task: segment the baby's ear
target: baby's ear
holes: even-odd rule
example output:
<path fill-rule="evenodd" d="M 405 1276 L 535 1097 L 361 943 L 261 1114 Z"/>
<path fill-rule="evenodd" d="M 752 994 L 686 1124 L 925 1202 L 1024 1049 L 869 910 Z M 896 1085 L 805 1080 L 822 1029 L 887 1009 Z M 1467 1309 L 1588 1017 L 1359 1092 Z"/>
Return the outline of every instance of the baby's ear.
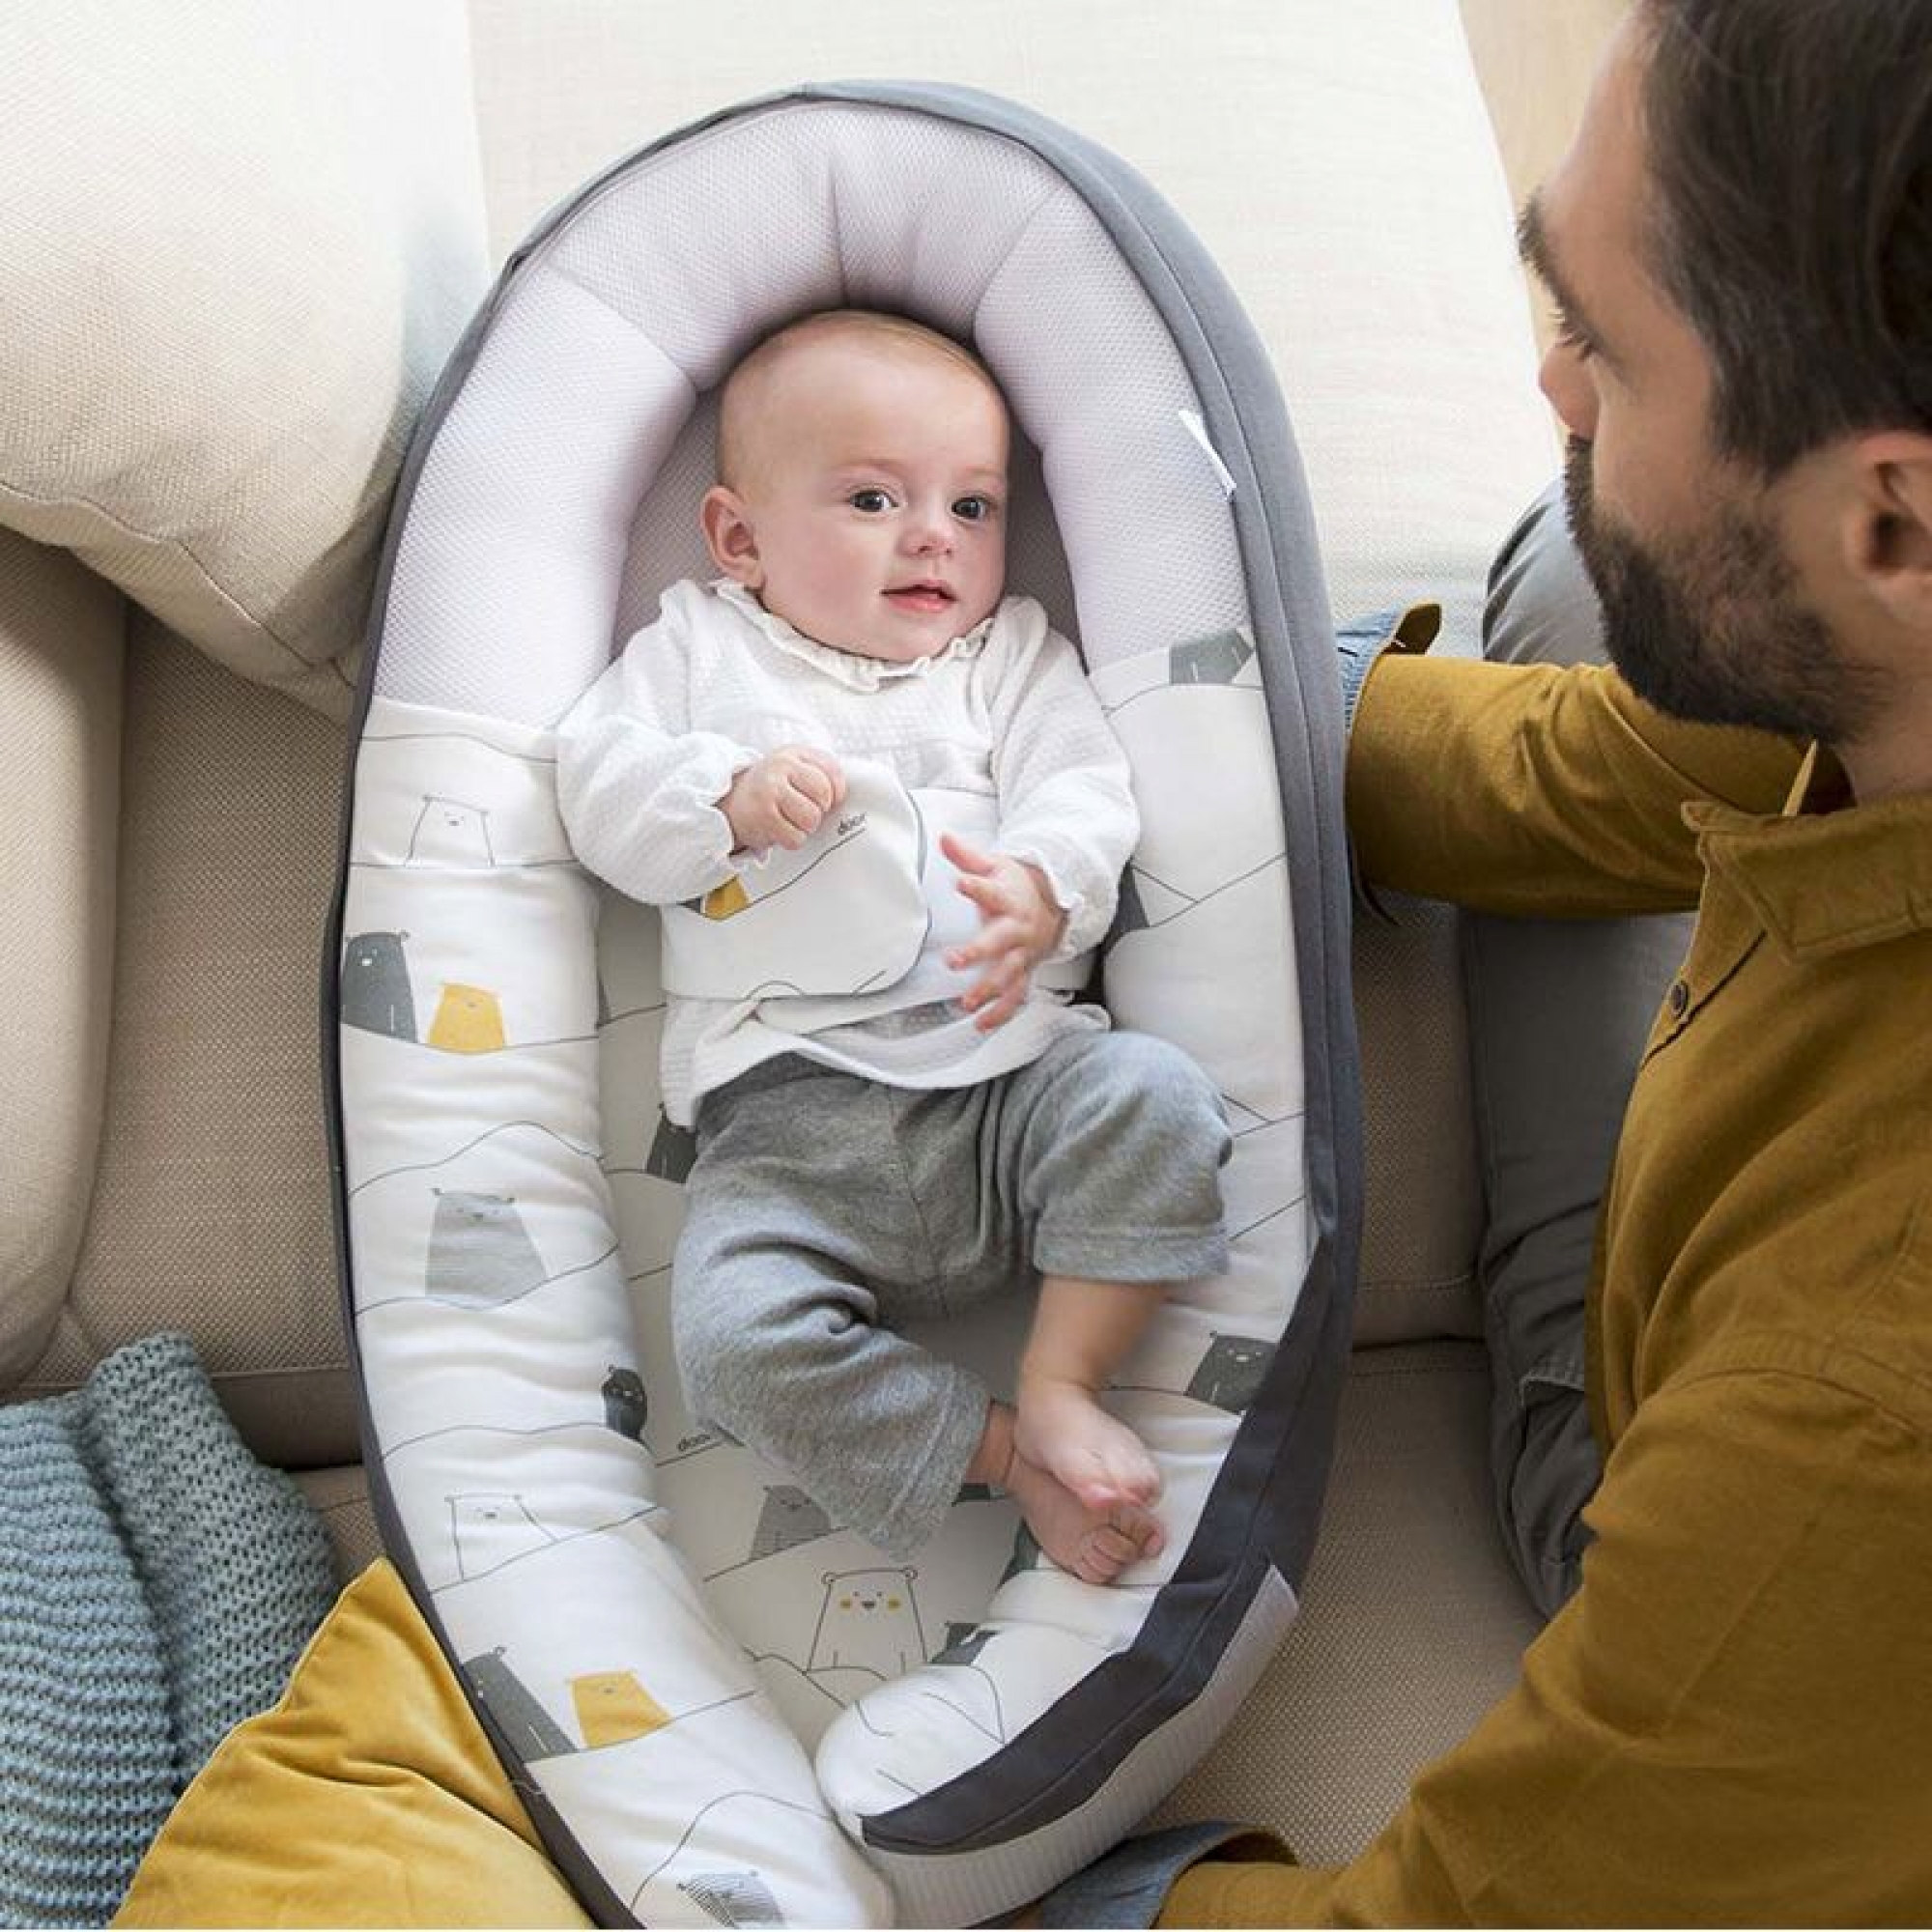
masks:
<path fill-rule="evenodd" d="M 720 571 L 752 591 L 762 587 L 763 574 L 754 532 L 747 507 L 737 494 L 722 484 L 707 492 L 700 508 L 700 524 L 711 557 Z"/>

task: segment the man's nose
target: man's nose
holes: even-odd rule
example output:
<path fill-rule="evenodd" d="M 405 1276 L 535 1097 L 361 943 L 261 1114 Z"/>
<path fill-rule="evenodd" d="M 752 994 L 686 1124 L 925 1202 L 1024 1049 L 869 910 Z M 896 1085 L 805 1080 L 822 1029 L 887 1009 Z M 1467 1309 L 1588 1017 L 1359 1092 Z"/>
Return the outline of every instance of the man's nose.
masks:
<path fill-rule="evenodd" d="M 1567 432 L 1585 442 L 1595 438 L 1597 403 L 1595 384 L 1573 348 L 1559 341 L 1552 343 L 1545 355 L 1539 372 L 1539 384 Z"/>

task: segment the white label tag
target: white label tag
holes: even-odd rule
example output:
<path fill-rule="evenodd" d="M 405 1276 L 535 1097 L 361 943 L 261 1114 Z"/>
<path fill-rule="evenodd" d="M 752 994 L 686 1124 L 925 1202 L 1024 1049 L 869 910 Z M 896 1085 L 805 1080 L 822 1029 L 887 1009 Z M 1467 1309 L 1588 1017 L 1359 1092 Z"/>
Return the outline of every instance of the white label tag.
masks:
<path fill-rule="evenodd" d="M 1181 423 L 1206 455 L 1223 491 L 1224 497 L 1231 499 L 1236 493 L 1236 482 L 1210 441 L 1204 420 L 1197 412 L 1183 410 L 1178 412 Z"/>

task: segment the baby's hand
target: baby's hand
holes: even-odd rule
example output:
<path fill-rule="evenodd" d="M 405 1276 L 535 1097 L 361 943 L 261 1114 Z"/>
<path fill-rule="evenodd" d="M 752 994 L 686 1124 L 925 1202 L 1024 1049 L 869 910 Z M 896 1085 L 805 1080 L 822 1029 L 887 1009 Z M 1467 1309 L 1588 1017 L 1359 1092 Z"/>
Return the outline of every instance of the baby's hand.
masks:
<path fill-rule="evenodd" d="M 957 890 L 980 907 L 982 923 L 979 938 L 948 953 L 946 963 L 956 971 L 984 963 L 985 974 L 960 1000 L 965 1010 L 978 1013 L 977 1029 L 989 1033 L 1009 1019 L 1025 999 L 1032 968 L 1054 951 L 1064 931 L 1065 916 L 1053 899 L 1044 874 L 1034 865 L 1001 854 L 983 854 L 949 833 L 940 840 L 943 853 L 962 873 Z"/>
<path fill-rule="evenodd" d="M 786 746 L 767 754 L 739 774 L 718 805 L 731 827 L 735 847 L 763 851 L 774 845 L 796 850 L 845 799 L 846 781 L 840 765 L 830 753 L 806 746 Z"/>

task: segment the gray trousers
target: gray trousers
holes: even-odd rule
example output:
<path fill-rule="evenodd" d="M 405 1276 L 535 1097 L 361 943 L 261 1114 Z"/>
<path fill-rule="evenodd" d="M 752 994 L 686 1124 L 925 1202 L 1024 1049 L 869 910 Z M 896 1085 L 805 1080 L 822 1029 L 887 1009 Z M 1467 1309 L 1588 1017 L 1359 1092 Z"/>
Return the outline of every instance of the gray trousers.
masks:
<path fill-rule="evenodd" d="M 1223 1272 L 1229 1264 L 1218 1176 L 1232 1146 L 1218 1093 L 1189 1057 L 1159 1038 L 1116 1031 L 1064 1035 L 1031 1065 L 978 1086 L 931 1092 L 893 1088 L 787 1055 L 703 1097 L 672 1284 L 673 1338 L 692 1410 L 791 1474 L 835 1523 L 857 1530 L 896 1559 L 925 1541 L 954 1500 L 984 1427 L 990 1391 L 976 1376 L 895 1334 L 895 1322 L 955 1314 L 1028 1283 L 1030 1271 L 1102 1281 L 1168 1282 Z"/>
<path fill-rule="evenodd" d="M 1514 1562 L 1538 1607 L 1551 1615 L 1577 1587 L 1587 1531 L 1578 1515 L 1597 1486 L 1600 1467 L 1584 1398 L 1584 1305 L 1601 1201 L 1641 1049 L 1656 1009 L 1689 944 L 1693 915 L 1576 923 L 1464 914 L 1462 928 L 1478 1143 L 1488 1211 L 1478 1266 L 1492 1380 L 1492 1464 L 1496 1508 Z M 1492 569 L 1485 619 L 1485 656 L 1505 662 L 1602 662 L 1605 656 L 1598 602 L 1571 539 L 1559 487 L 1535 501 L 1504 544 Z"/>

